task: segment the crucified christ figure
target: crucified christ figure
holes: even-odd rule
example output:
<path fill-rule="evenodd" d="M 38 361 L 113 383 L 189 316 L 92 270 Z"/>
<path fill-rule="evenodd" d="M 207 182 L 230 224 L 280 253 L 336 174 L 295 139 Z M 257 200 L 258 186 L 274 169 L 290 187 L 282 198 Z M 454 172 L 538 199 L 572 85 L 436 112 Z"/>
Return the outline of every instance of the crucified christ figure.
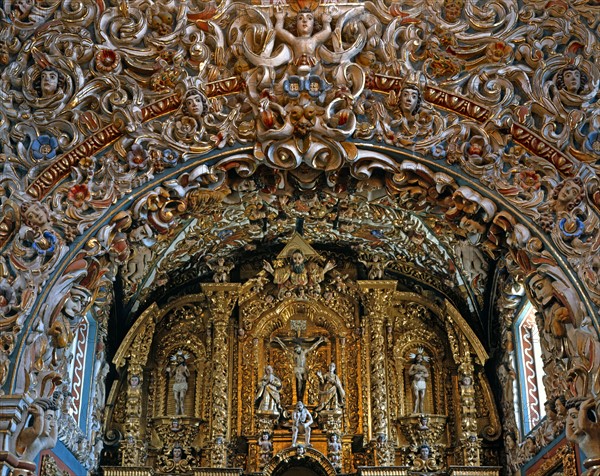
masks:
<path fill-rule="evenodd" d="M 271 341 L 276 343 L 287 353 L 291 356 L 294 364 L 294 371 L 296 382 L 296 387 L 297 401 L 302 401 L 305 392 L 307 372 L 306 369 L 306 357 L 308 353 L 314 350 L 327 340 L 322 336 L 309 347 L 304 347 L 309 343 L 305 340 L 301 339 L 295 339 L 288 343 L 276 336 Z"/>

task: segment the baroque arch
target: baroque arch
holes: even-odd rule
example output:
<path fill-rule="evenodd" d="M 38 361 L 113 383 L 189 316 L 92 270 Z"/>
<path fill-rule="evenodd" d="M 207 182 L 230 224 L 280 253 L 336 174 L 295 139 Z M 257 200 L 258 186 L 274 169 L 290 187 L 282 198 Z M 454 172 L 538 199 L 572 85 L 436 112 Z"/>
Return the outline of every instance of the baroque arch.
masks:
<path fill-rule="evenodd" d="M 598 81 L 594 1 L 570 6 L 561 2 L 506 2 L 382 2 L 254 4 L 224 1 L 217 4 L 124 2 L 118 5 L 85 1 L 77 4 L 4 2 L 0 36 L 2 152 L 0 298 L 1 321 L 0 378 L 7 415 L 3 448 L 24 464 L 61 440 L 84 467 L 94 468 L 99 462 L 106 365 L 90 370 L 89 423 L 76 431 L 31 439 L 29 452 L 16 441 L 46 411 L 51 421 L 59 393 L 70 394 L 77 352 L 74 342 L 84 316 L 98 325 L 98 337 L 91 352 L 101 363 L 114 353 L 127 332 L 151 306 L 185 293 L 210 275 L 219 285 L 234 278 L 244 290 L 276 284 L 256 259 L 270 261 L 296 230 L 335 262 L 348 255 L 363 266 L 351 276 L 352 267 L 338 268 L 325 280 L 325 261 L 315 268 L 317 287 L 280 286 L 272 299 L 329 300 L 353 328 L 358 311 L 332 292 L 348 291 L 348 280 L 394 278 L 401 288 L 436 302 L 451 302 L 464 335 L 478 336 L 488 350 L 499 346 L 505 426 L 512 426 L 510 360 L 513 322 L 519 301 L 526 295 L 537 308 L 548 396 L 582 398 L 597 395 L 599 278 Z M 527 440 L 507 450 L 514 465 L 531 460 L 547 441 L 539 437 L 533 447 Z M 598 456 L 593 438 L 574 438 L 591 458 Z M 209 441 L 226 437 L 210 427 Z M 249 332 L 242 318 L 235 332 Z M 69 410 L 58 419 L 67 426 Z M 486 337 L 497 322 L 500 332 Z M 582 416 L 581 428 L 592 434 Z"/>

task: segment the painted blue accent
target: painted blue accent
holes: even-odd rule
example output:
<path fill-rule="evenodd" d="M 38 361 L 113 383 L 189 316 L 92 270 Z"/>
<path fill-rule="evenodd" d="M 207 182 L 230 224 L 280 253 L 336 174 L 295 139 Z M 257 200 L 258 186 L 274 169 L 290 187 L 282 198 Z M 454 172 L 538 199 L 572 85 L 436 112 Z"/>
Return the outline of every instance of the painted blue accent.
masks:
<path fill-rule="evenodd" d="M 525 374 L 524 363 L 522 358 L 523 352 L 521 344 L 521 339 L 520 326 L 524 318 L 528 313 L 531 307 L 531 303 L 529 301 L 523 308 L 519 314 L 514 324 L 515 348 L 516 352 L 515 352 L 518 375 L 517 383 L 519 392 L 518 392 L 520 415 L 522 432 L 521 437 L 526 435 L 532 430 L 528 416 L 527 403 L 526 385 L 524 384 Z"/>
<path fill-rule="evenodd" d="M 84 379 L 82 385 L 82 395 L 80 411 L 79 426 L 85 434 L 87 433 L 88 419 L 88 412 L 91 407 L 90 399 L 92 396 L 94 381 L 94 373 L 95 355 L 97 332 L 97 324 L 89 312 L 86 317 L 88 322 L 89 328 L 88 337 L 86 345 L 86 351 L 84 371 Z"/>

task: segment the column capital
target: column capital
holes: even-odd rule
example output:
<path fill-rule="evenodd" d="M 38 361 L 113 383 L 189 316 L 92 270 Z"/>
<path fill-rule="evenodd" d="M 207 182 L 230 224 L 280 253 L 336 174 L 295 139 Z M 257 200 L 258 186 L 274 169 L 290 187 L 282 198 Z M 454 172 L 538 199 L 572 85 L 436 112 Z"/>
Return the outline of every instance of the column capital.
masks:
<path fill-rule="evenodd" d="M 239 295 L 240 285 L 239 283 L 203 283 L 201 288 L 207 299 L 209 310 L 213 314 L 213 318 L 221 318 L 220 321 L 225 316 L 229 317 L 237 301 Z"/>
<path fill-rule="evenodd" d="M 379 316 L 383 317 L 389 307 L 392 303 L 392 297 L 397 285 L 397 281 L 393 280 L 383 280 L 379 281 L 357 281 L 362 301 L 365 306 L 366 313 L 371 316 Z"/>

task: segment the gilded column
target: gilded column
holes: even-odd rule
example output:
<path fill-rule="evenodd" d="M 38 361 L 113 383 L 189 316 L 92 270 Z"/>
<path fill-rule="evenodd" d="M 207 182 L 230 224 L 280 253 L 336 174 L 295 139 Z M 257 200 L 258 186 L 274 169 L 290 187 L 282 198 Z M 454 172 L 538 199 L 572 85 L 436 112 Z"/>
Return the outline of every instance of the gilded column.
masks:
<path fill-rule="evenodd" d="M 212 318 L 213 329 L 212 404 L 211 438 L 212 444 L 210 455 L 210 463 L 212 467 L 223 468 L 227 467 L 227 446 L 229 389 L 228 381 L 229 357 L 230 351 L 229 347 L 228 328 L 229 319 L 237 300 L 239 284 L 225 283 L 218 283 L 214 284 L 203 284 L 202 289 L 207 298 L 209 308 Z"/>
<path fill-rule="evenodd" d="M 368 323 L 368 327 L 370 334 L 370 394 L 372 435 L 375 445 L 376 457 L 378 465 L 386 466 L 394 464 L 393 449 L 389 443 L 387 394 L 385 360 L 386 351 L 385 346 L 385 323 L 392 300 L 392 296 L 396 288 L 396 281 L 358 281 L 365 310 L 365 319 Z"/>

